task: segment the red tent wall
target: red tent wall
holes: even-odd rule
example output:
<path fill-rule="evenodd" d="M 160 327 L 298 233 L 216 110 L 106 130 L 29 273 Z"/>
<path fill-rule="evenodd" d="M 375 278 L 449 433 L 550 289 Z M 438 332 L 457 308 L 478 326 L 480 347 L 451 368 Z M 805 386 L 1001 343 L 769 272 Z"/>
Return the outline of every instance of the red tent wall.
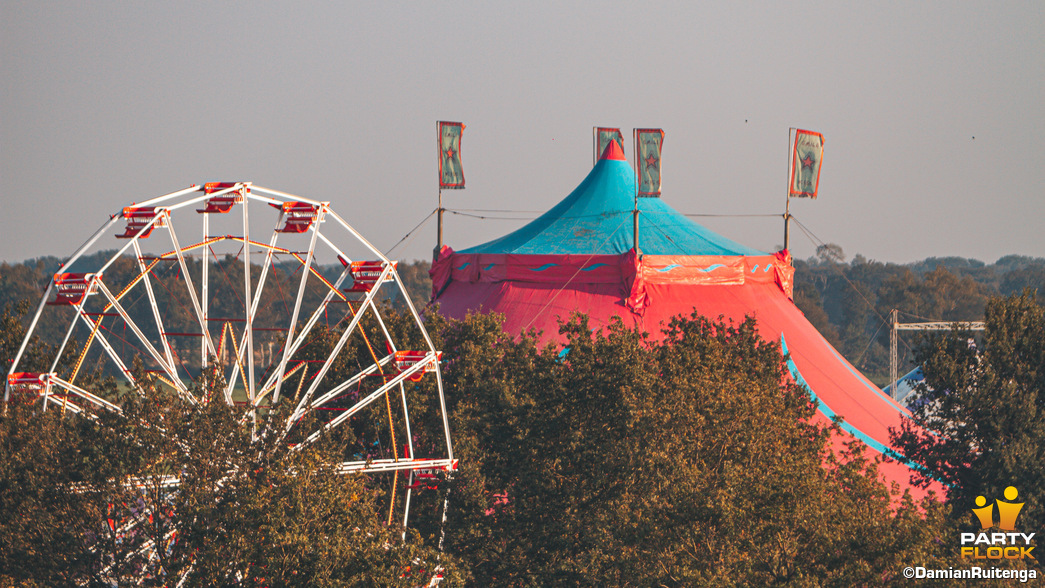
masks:
<path fill-rule="evenodd" d="M 470 312 L 497 312 L 505 315 L 504 329 L 511 334 L 537 329 L 545 340 L 558 340 L 558 322 L 577 310 L 588 314 L 593 328 L 603 327 L 616 315 L 628 325 L 640 327 L 656 339 L 671 317 L 696 311 L 713 319 L 720 317 L 737 322 L 753 315 L 764 338 L 783 343 L 789 354 L 788 367 L 794 378 L 807 386 L 818 402 L 817 420 L 827 424 L 835 414 L 843 418 L 842 430 L 866 443 L 871 454 L 887 457 L 879 467 L 885 479 L 911 491 L 917 499 L 927 493 L 911 484 L 911 467 L 890 459 L 889 428 L 898 428 L 910 413 L 879 390 L 835 350 L 806 319 L 790 298 L 793 270 L 788 253 L 760 256 L 637 256 L 633 250 L 622 255 L 549 255 L 457 254 L 445 247 L 433 268 L 433 294 L 442 315 L 461 319 Z M 835 441 L 839 448 L 849 437 L 841 434 Z M 942 496 L 943 487 L 937 484 L 932 489 Z"/>

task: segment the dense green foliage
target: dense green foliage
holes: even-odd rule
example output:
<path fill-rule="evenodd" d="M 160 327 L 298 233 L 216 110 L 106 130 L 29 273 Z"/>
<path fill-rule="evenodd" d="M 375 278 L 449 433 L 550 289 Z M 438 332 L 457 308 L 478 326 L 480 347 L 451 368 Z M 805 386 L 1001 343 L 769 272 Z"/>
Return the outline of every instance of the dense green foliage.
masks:
<path fill-rule="evenodd" d="M 716 324 L 698 316 L 673 321 L 666 340 L 655 344 L 618 324 L 593 335 L 582 317 L 562 326 L 570 351 L 538 348 L 532 336 L 517 341 L 503 334 L 495 317 L 475 316 L 450 326 L 446 336 L 448 390 L 462 468 L 453 485 L 448 550 L 470 564 L 477 585 L 488 586 L 838 586 L 903 584 L 899 571 L 906 560 L 940 564 L 948 555 L 938 541 L 950 533 L 943 506 L 893 498 L 854 445 L 848 460 L 836 461 L 828 448 L 831 431 L 806 422 L 814 410 L 805 391 L 785 377 L 778 345 L 761 341 L 751 320 L 739 325 Z"/>
<path fill-rule="evenodd" d="M 927 467 L 931 475 L 950 484 L 950 501 L 964 512 L 973 507 L 976 496 L 1001 497 L 1005 488 L 1011 485 L 1019 490 L 1019 501 L 1026 502 L 1020 515 L 1020 528 L 1036 531 L 1045 527 L 1045 416 L 1045 309 L 1030 293 L 1018 296 L 990 299 L 986 311 L 986 331 L 979 346 L 971 345 L 968 332 L 932 337 L 917 355 L 926 372 L 926 381 L 917 391 L 920 401 L 914 412 L 916 421 L 938 434 L 932 435 L 907 427 L 897 432 L 897 440 L 904 453 Z"/>
<path fill-rule="evenodd" d="M 13 581 L 32 580 L 42 585 L 106 584 L 134 585 L 144 577 L 144 585 L 171 585 L 173 579 L 185 576 L 191 586 L 412 586 L 428 580 L 419 569 L 433 570 L 441 558 L 450 580 L 458 577 L 446 560 L 411 533 L 404 542 L 399 528 L 382 524 L 383 493 L 369 485 L 367 476 L 336 475 L 332 468 L 345 453 L 345 439 L 329 439 L 308 451 L 292 451 L 271 432 L 255 438 L 221 402 L 193 407 L 158 388 L 146 396 L 133 395 L 123 404 L 124 415 L 101 415 L 98 422 L 68 417 L 63 419 L 60 409 L 39 413 L 39 405 L 12 404 L 0 421 L 0 574 Z M 177 493 L 163 485 L 170 475 L 179 478 Z M 280 420 L 265 418 L 261 424 L 270 428 Z M 122 530 L 135 522 L 134 531 Z"/>

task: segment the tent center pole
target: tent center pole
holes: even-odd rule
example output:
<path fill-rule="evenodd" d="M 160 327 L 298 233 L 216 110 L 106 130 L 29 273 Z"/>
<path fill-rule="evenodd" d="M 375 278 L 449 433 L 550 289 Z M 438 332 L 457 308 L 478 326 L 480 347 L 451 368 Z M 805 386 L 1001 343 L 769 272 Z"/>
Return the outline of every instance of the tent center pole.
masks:
<path fill-rule="evenodd" d="M 434 257 L 438 257 L 440 251 L 443 245 L 443 219 L 444 209 L 442 205 L 442 199 L 441 188 L 438 195 L 437 220 L 437 245 L 435 249 Z"/>
<path fill-rule="evenodd" d="M 633 242 L 636 253 L 640 253 L 639 242 L 639 212 L 637 206 L 633 212 Z"/>

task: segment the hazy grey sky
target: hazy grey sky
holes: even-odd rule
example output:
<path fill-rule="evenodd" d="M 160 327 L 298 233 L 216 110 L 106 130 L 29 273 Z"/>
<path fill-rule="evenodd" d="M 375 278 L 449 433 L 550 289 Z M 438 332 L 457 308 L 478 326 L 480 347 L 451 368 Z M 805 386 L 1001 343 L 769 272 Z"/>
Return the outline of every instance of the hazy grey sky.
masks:
<path fill-rule="evenodd" d="M 1045 2 L 721 2 L 624 3 L 498 2 L 0 2 L 0 260 L 17 261 L 42 255 L 67 256 L 120 207 L 205 181 L 240 180 L 330 202 L 381 249 L 388 249 L 437 205 L 435 120 L 465 122 L 462 150 L 467 190 L 444 192 L 447 207 L 546 210 L 573 189 L 591 168 L 591 126 L 664 127 L 664 199 L 681 212 L 713 214 L 782 213 L 786 188 L 788 127 L 808 128 L 826 135 L 819 201 L 793 201 L 792 213 L 819 237 L 872 259 L 906 262 L 931 256 L 960 255 L 991 262 L 1008 253 L 1045 255 Z M 705 225 L 751 247 L 770 249 L 782 243 L 782 219 L 698 219 Z M 522 223 L 447 215 L 447 242 L 459 249 L 499 236 Z M 404 259 L 428 257 L 436 237 L 431 222 L 394 256 Z M 796 229 L 791 246 L 797 257 L 808 257 L 815 247 Z"/>

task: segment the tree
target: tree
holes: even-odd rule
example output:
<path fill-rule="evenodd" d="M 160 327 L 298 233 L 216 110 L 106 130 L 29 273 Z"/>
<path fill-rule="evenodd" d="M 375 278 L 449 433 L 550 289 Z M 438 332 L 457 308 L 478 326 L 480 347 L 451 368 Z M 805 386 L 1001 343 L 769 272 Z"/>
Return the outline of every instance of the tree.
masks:
<path fill-rule="evenodd" d="M 905 582 L 897 574 L 906 558 L 935 563 L 946 557 L 935 540 L 949 533 L 941 505 L 893 496 L 877 478 L 875 466 L 854 446 L 837 460 L 829 447 L 838 430 L 809 423 L 814 410 L 806 391 L 787 378 L 778 344 L 761 340 L 751 319 L 735 326 L 695 316 L 671 322 L 664 341 L 655 343 L 618 323 L 594 334 L 581 316 L 560 327 L 569 342 L 565 351 L 537 346 L 534 334 L 512 340 L 489 315 L 476 315 L 448 327 L 443 346 L 448 360 L 446 384 L 462 468 L 454 480 L 447 549 L 469 563 L 477 585 L 554 586 L 880 585 Z"/>
<path fill-rule="evenodd" d="M 44 585 L 171 585 L 184 578 L 188 585 L 287 586 L 413 586 L 426 583 L 440 564 L 450 583 L 461 579 L 454 562 L 400 527 L 385 525 L 379 513 L 385 494 L 364 475 L 338 475 L 335 470 L 349 450 L 350 432 L 341 437 L 328 436 L 304 450 L 292 450 L 278 435 L 290 404 L 260 415 L 257 432 L 219 401 L 192 405 L 140 372 L 138 379 L 149 393 L 128 392 L 120 413 L 99 414 L 95 420 L 62 415 L 60 410 L 39 411 L 39 404 L 14 403 L 0 420 L 0 569 L 8 582 L 34 581 Z M 217 387 L 203 378 L 198 386 Z"/>
<path fill-rule="evenodd" d="M 981 346 L 971 345 L 969 332 L 930 337 L 916 354 L 927 376 L 917 391 L 919 398 L 913 418 L 924 430 L 908 425 L 893 433 L 897 445 L 906 456 L 928 468 L 924 479 L 935 478 L 948 484 L 950 500 L 958 512 L 967 514 L 978 496 L 1001 497 L 1006 486 L 1015 486 L 1025 504 L 1020 515 L 1020 526 L 1034 530 L 1045 527 L 1045 451 L 1041 448 L 1045 434 L 1045 308 L 1028 292 L 1018 296 L 991 299 L 986 306 L 986 329 Z"/>

